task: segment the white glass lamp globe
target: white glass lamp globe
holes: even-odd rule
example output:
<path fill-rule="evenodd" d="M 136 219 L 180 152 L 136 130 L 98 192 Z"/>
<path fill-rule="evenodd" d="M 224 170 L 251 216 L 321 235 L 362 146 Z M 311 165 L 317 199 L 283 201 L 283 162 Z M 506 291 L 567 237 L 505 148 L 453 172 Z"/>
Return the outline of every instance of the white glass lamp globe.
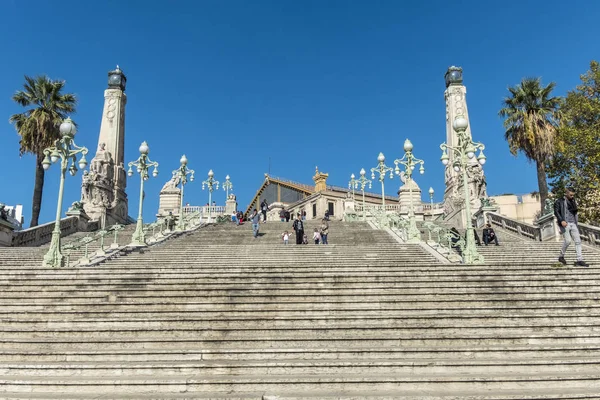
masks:
<path fill-rule="evenodd" d="M 362 176 L 365 176 L 366 172 L 363 167 L 360 172 L 361 177 Z"/>
<path fill-rule="evenodd" d="M 180 160 L 180 162 L 182 165 L 186 165 L 188 162 L 188 160 L 186 156 L 184 155 L 183 155 Z"/>
<path fill-rule="evenodd" d="M 77 131 L 76 127 L 72 120 L 71 120 L 69 116 L 67 119 L 62 122 L 59 129 L 62 136 L 74 136 Z"/>
<path fill-rule="evenodd" d="M 214 172 L 211 170 L 213 169 L 209 170 L 208 175 L 208 177 L 212 177 L 214 176 Z"/>
<path fill-rule="evenodd" d="M 383 163 L 385 161 L 385 157 L 383 153 L 381 152 L 380 152 L 378 157 L 378 161 L 381 163 Z"/>
<path fill-rule="evenodd" d="M 453 125 L 454 130 L 458 131 L 462 131 L 466 130 L 468 126 L 468 122 L 464 117 L 460 116 L 454 120 Z"/>
<path fill-rule="evenodd" d="M 147 155 L 149 152 L 149 148 L 148 144 L 145 141 L 140 145 L 139 150 L 140 154 Z"/>
<path fill-rule="evenodd" d="M 433 195 L 434 193 L 434 189 L 431 187 L 430 187 L 428 192 L 429 192 L 430 195 Z"/>
<path fill-rule="evenodd" d="M 409 139 L 406 139 L 404 143 L 404 149 L 407 153 L 408 152 L 412 151 L 413 147 L 413 145 Z"/>

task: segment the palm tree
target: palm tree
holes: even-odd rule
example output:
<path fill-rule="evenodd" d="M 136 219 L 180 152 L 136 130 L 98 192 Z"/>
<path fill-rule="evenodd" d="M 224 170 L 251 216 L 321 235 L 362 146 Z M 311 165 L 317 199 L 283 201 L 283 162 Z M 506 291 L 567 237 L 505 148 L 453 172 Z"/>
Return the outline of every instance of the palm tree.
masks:
<path fill-rule="evenodd" d="M 510 96 L 503 99 L 503 108 L 499 111 L 499 115 L 504 118 L 505 138 L 509 145 L 511 153 L 516 156 L 520 150 L 528 160 L 536 163 L 540 202 L 540 210 L 544 208 L 545 201 L 548 197 L 548 188 L 546 174 L 545 163 L 553 154 L 558 122 L 558 112 L 561 101 L 560 97 L 551 97 L 551 93 L 555 86 L 554 81 L 544 87 L 540 78 L 525 78 L 519 85 L 508 88 Z"/>
<path fill-rule="evenodd" d="M 77 100 L 73 94 L 61 92 L 66 82 L 53 80 L 45 76 L 30 77 L 25 75 L 24 90 L 17 91 L 12 98 L 17 104 L 28 108 L 24 113 L 12 115 L 9 120 L 15 127 L 20 137 L 20 154 L 30 153 L 36 155 L 36 169 L 35 182 L 32 205 L 32 213 L 30 227 L 37 226 L 41 207 L 44 179 L 44 171 L 42 163 L 44 157 L 43 150 L 53 144 L 55 140 L 60 138 L 59 127 L 63 119 L 69 114 L 74 113 Z"/>

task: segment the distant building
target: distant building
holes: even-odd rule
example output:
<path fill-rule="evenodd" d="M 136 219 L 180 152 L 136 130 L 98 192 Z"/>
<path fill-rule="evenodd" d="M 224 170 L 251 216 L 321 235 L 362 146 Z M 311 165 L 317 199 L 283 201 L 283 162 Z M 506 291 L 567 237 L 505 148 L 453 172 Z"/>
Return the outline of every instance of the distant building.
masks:
<path fill-rule="evenodd" d="M 491 198 L 499 208 L 499 213 L 507 217 L 524 223 L 533 224 L 537 217 L 540 211 L 540 200 L 538 195 L 530 194 L 517 195 L 513 194 L 503 194 L 505 195 L 490 196 L 490 200 Z"/>

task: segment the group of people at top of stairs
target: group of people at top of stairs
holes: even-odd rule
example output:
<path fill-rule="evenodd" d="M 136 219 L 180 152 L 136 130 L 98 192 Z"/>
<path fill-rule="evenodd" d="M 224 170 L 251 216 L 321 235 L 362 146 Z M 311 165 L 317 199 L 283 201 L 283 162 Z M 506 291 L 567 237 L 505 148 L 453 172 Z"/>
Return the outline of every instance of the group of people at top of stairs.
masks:
<path fill-rule="evenodd" d="M 284 231 L 281 235 L 282 240 L 284 244 L 288 244 L 291 235 L 295 235 L 296 239 L 296 244 L 308 244 L 309 240 L 304 228 L 304 223 L 306 220 L 306 211 L 302 211 L 297 214 L 292 226 L 293 232 Z M 253 236 L 256 240 L 259 234 L 261 219 L 261 215 L 262 213 L 262 223 L 266 223 L 269 206 L 266 200 L 263 200 L 260 205 L 261 211 L 260 214 L 257 209 L 254 209 L 249 219 L 251 220 L 253 231 Z M 315 244 L 328 244 L 329 222 L 329 214 L 327 211 L 319 227 L 314 229 L 313 236 L 313 240 Z M 282 209 L 279 214 L 281 222 L 289 222 L 291 217 L 290 212 L 284 209 Z M 232 221 L 234 221 L 233 216 L 232 217 Z"/>
<path fill-rule="evenodd" d="M 294 232 L 290 234 L 287 230 L 282 233 L 282 239 L 284 244 L 288 244 L 289 237 L 294 233 L 296 237 L 296 244 L 308 244 L 309 241 L 308 236 L 304 231 L 304 225 L 305 217 L 304 220 L 299 212 L 296 219 L 295 219 L 292 227 Z M 318 245 L 319 244 L 328 245 L 329 223 L 329 217 L 323 218 L 319 227 L 318 228 L 314 228 L 313 237 L 314 244 Z"/>
<path fill-rule="evenodd" d="M 557 199 L 554 203 L 554 213 L 561 233 L 563 237 L 563 242 L 559 256 L 557 260 L 565 266 L 567 263 L 565 257 L 566 250 L 573 241 L 574 241 L 577 259 L 574 264 L 576 266 L 588 267 L 590 265 L 583 260 L 581 239 L 578 227 L 578 210 L 575 198 L 575 190 L 571 187 L 566 188 L 564 197 Z"/>

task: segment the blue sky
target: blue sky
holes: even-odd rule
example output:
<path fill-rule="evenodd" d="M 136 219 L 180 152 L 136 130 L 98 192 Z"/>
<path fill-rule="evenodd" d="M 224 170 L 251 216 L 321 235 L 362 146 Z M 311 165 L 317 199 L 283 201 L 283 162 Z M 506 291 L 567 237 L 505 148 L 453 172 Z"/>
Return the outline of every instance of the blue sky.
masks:
<path fill-rule="evenodd" d="M 7 120 L 11 114 L 22 111 L 10 98 L 23 84 L 23 75 L 44 74 L 67 81 L 66 89 L 79 98 L 78 112 L 72 117 L 80 124 L 76 142 L 96 152 L 107 72 L 118 64 L 128 76 L 126 126 L 126 162 L 138 158 L 137 148 L 144 139 L 150 144 L 152 159 L 160 163 L 161 176 L 148 182 L 144 217 L 150 220 L 158 208 L 158 192 L 184 152 L 198 179 L 186 187 L 186 203 L 205 204 L 209 197 L 199 184 L 212 168 L 218 181 L 230 174 L 241 209 L 245 208 L 271 165 L 271 174 L 310 184 L 315 167 L 330 174 L 328 183 L 346 187 L 350 174 L 375 166 L 378 153 L 382 150 L 389 161 L 403 156 L 402 144 L 407 137 L 413 141 L 415 155 L 425 160 L 426 173 L 416 181 L 425 192 L 432 185 L 436 201 L 442 201 L 444 180 L 439 144 L 445 140 L 444 72 L 451 64 L 463 67 L 473 137 L 487 146 L 488 162 L 485 167 L 489 194 L 527 193 L 537 189 L 535 168 L 521 157 L 513 158 L 503 137 L 502 120 L 496 115 L 507 87 L 528 76 L 541 76 L 544 84 L 555 80 L 557 96 L 575 87 L 598 53 L 600 2 L 592 0 L 564 1 L 384 1 L 284 0 L 262 1 L 79 1 L 0 1 L 0 73 L 0 105 L 5 121 L 1 123 L 0 202 L 24 204 L 26 224 L 29 220 L 34 176 L 34 157 L 18 155 L 18 136 Z M 59 172 L 54 166 L 47 175 L 40 223 L 54 219 Z M 65 207 L 79 198 L 81 174 L 66 181 Z M 129 183 L 130 214 L 135 216 L 139 197 L 139 177 Z M 386 193 L 395 194 L 399 185 L 397 178 L 386 182 Z M 224 191 L 216 194 L 217 203 L 224 203 Z"/>

